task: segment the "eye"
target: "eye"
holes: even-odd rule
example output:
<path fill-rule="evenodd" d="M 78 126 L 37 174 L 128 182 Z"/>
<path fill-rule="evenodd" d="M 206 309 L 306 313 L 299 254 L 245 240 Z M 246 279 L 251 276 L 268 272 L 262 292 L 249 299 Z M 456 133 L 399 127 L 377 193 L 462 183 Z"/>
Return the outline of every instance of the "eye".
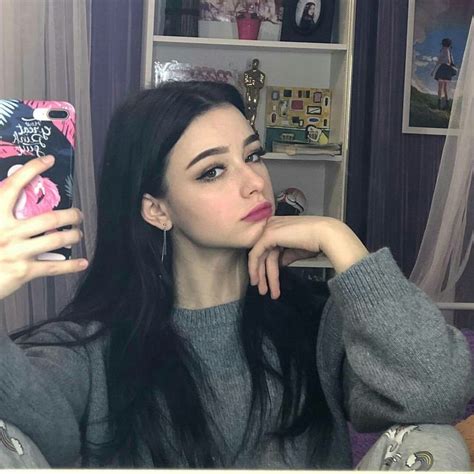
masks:
<path fill-rule="evenodd" d="M 247 157 L 247 159 L 251 157 L 257 156 L 258 158 L 258 159 L 254 161 L 257 162 L 261 161 L 261 157 L 265 155 L 265 151 L 263 148 L 259 148 L 259 149 L 255 151 Z"/>
<path fill-rule="evenodd" d="M 220 175 L 218 176 L 212 175 L 215 170 L 220 168 L 225 169 L 225 165 L 220 163 L 218 163 L 208 170 L 202 175 L 198 178 L 198 180 L 207 181 L 213 181 L 219 177 Z"/>
<path fill-rule="evenodd" d="M 220 169 L 224 169 L 227 167 L 222 163 L 216 163 L 209 169 L 205 172 L 197 179 L 202 181 L 209 182 L 213 181 L 219 178 L 223 174 L 215 175 L 215 170 Z M 247 156 L 246 160 L 253 157 L 253 163 L 257 163 L 261 161 L 261 157 L 265 154 L 265 149 L 261 148 Z"/>

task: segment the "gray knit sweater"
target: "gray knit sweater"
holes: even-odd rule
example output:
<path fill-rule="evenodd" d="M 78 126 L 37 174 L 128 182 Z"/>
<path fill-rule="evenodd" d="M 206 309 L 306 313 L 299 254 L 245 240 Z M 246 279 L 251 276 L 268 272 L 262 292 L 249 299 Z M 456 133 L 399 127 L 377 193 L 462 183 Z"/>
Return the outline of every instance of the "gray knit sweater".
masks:
<path fill-rule="evenodd" d="M 324 308 L 317 343 L 317 367 L 335 425 L 330 441 L 329 464 L 323 468 L 351 468 L 351 459 L 347 419 L 360 431 L 379 431 L 395 423 L 450 423 L 463 414 L 465 405 L 474 394 L 474 384 L 467 341 L 458 330 L 446 324 L 441 313 L 425 294 L 403 276 L 387 247 L 371 254 L 328 282 L 331 294 Z M 13 423 L 34 440 L 52 466 L 94 466 L 94 460 L 79 457 L 84 441 L 101 442 L 108 438 L 107 423 L 96 423 L 108 415 L 107 389 L 105 374 L 107 339 L 103 338 L 89 344 L 88 348 L 40 347 L 20 348 L 4 334 L 0 338 L 0 418 Z M 228 448 L 227 456 L 230 460 L 242 437 L 249 403 L 249 378 L 238 343 L 236 328 L 243 300 L 199 310 L 174 309 L 174 317 L 179 330 L 189 338 L 206 366 L 218 399 L 208 401 L 208 407 L 224 435 Z M 281 453 L 272 441 L 261 443 L 254 452 L 244 451 L 232 467 L 241 468 L 309 468 L 308 453 L 318 440 L 302 434 L 295 442 L 287 443 Z M 84 329 L 75 323 L 49 323 L 33 340 L 69 340 L 91 334 L 99 328 L 95 322 Z M 277 410 L 281 394 L 277 386 L 270 384 L 273 409 Z M 153 467 L 148 450 L 143 445 L 143 467 Z M 269 419 L 269 428 L 275 425 L 277 412 L 273 410 Z"/>

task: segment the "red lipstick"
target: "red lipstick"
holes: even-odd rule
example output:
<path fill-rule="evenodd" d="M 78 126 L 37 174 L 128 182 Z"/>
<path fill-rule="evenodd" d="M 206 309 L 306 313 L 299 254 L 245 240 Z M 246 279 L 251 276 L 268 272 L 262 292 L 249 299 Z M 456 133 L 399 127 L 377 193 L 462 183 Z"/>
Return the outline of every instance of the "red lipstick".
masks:
<path fill-rule="evenodd" d="M 257 221 L 270 216 L 272 215 L 272 205 L 268 201 L 264 201 L 266 202 L 260 204 L 253 208 L 247 216 L 243 218 L 243 220 L 252 221 Z"/>

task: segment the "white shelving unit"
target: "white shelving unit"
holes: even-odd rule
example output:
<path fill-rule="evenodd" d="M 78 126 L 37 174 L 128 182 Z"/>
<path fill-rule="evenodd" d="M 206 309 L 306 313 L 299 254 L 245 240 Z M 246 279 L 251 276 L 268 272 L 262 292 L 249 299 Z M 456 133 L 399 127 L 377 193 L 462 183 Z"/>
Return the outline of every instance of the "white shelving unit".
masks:
<path fill-rule="evenodd" d="M 272 181 L 275 194 L 290 186 L 297 187 L 303 191 L 308 200 L 305 214 L 330 216 L 345 221 L 346 184 L 349 144 L 349 113 L 350 109 L 355 9 L 355 0 L 338 0 L 334 22 L 333 43 L 308 43 L 282 42 L 274 40 L 240 40 L 221 36 L 232 35 L 236 24 L 216 24 L 220 28 L 215 38 L 166 36 L 161 35 L 163 22 L 163 0 L 145 0 L 142 70 L 142 86 L 150 88 L 153 84 L 153 62 L 157 60 L 161 62 L 176 60 L 198 66 L 205 66 L 241 72 L 249 69 L 253 57 L 260 60 L 259 68 L 266 74 L 266 86 L 311 87 L 328 88 L 332 91 L 330 127 L 330 141 L 342 143 L 342 154 L 337 156 L 325 155 L 311 157 L 303 155 L 290 156 L 280 153 L 267 153 L 265 157 Z M 261 92 L 256 121 L 256 126 L 264 143 L 265 137 L 265 105 L 266 87 Z M 291 266 L 329 268 L 333 267 L 326 258 L 319 257 L 296 262 Z M 218 22 L 200 22 L 200 31 L 211 31 L 209 24 Z M 264 37 L 275 36 L 274 31 Z"/>
<path fill-rule="evenodd" d="M 290 51 L 307 49 L 311 50 L 315 50 L 315 43 L 299 43 L 278 41 L 259 40 L 256 46 L 256 41 L 252 40 L 227 39 L 223 38 L 208 38 L 168 36 L 160 35 L 153 35 L 153 41 L 162 44 L 191 44 L 200 45 L 231 46 L 229 47 L 237 46 L 241 48 L 260 49 L 266 49 L 285 50 Z M 333 51 L 347 51 L 347 45 L 343 44 L 318 44 L 320 51 L 332 52 Z"/>

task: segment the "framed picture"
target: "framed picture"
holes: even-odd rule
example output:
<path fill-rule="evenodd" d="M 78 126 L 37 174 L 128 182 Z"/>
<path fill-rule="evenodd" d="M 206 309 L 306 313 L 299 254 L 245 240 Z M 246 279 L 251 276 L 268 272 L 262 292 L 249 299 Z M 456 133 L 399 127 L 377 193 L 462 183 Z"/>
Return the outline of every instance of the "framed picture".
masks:
<path fill-rule="evenodd" d="M 284 0 L 283 17 L 280 41 L 308 42 L 316 42 L 327 43 L 331 42 L 332 27 L 334 12 L 334 0 Z"/>
<path fill-rule="evenodd" d="M 439 0 L 435 2 L 431 0 L 409 0 L 406 52 L 402 133 L 441 135 L 449 134 L 448 129 L 451 107 L 457 80 L 459 75 L 474 8 L 474 0 Z"/>
<path fill-rule="evenodd" d="M 208 21 L 229 22 L 235 21 L 235 15 L 236 1 L 228 0 L 200 0 L 200 14 L 199 19 L 204 21 Z"/>
<path fill-rule="evenodd" d="M 249 13 L 255 13 L 261 21 L 258 37 L 259 40 L 278 41 L 280 36 L 283 12 L 283 0 L 200 0 L 199 28 L 199 37 L 234 39 L 238 38 L 238 30 L 236 20 L 238 12 L 246 11 Z"/>

